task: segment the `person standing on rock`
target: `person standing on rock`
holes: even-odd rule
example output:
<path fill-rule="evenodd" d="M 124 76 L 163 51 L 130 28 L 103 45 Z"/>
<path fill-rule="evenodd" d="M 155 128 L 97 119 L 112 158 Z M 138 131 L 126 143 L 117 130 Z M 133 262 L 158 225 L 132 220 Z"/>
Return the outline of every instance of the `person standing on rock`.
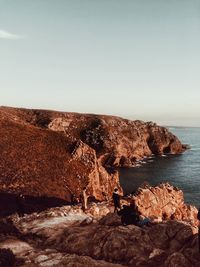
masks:
<path fill-rule="evenodd" d="M 86 187 L 84 187 L 82 192 L 81 197 L 82 209 L 85 213 L 85 211 L 87 208 L 87 204 L 88 196 L 86 192 Z"/>
<path fill-rule="evenodd" d="M 23 217 L 25 212 L 25 207 L 24 209 L 25 203 L 25 196 L 22 194 L 20 194 L 17 199 L 18 208 L 18 212 L 17 210 L 19 217 Z"/>
<path fill-rule="evenodd" d="M 118 209 L 121 209 L 120 200 L 121 196 L 119 195 L 118 188 L 115 188 L 112 196 L 114 204 L 114 213 L 118 211 Z"/>

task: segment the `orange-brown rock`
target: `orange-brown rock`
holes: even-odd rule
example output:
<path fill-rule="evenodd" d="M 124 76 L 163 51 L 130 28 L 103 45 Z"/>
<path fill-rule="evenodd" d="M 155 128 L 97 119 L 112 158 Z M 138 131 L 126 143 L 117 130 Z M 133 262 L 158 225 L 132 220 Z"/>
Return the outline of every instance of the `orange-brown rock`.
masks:
<path fill-rule="evenodd" d="M 70 113 L 51 111 L 20 109 L 0 107 L 0 147 L 1 151 L 0 156 L 0 192 L 8 192 L 21 193 L 36 196 L 50 196 L 70 200 L 71 193 L 79 195 L 83 187 L 87 186 L 88 193 L 98 199 L 102 200 L 111 195 L 113 188 L 117 187 L 121 190 L 119 183 L 118 172 L 107 170 L 107 167 L 128 166 L 134 166 L 137 160 L 153 154 L 172 153 L 181 153 L 185 149 L 178 139 L 165 128 L 152 123 L 145 123 L 141 121 L 133 121 L 111 116 L 84 114 Z"/>
<path fill-rule="evenodd" d="M 1 221 L 0 249 L 11 249 L 17 259 L 24 261 L 24 267 L 61 266 L 108 266 L 112 267 L 124 266 L 157 267 L 155 266 L 168 267 L 176 266 L 183 267 L 196 267 L 200 265 L 200 259 L 198 239 L 198 227 L 192 224 L 191 221 L 164 218 L 162 222 L 155 222 L 149 226 L 139 227 L 135 225 L 122 225 L 120 218 L 116 213 L 110 212 L 114 209 L 106 202 L 102 203 L 90 203 L 88 209 L 85 213 L 81 210 L 81 205 L 73 206 L 66 206 L 54 208 L 22 217 L 15 215 Z M 176 202 L 174 199 L 174 205 L 184 204 L 182 200 L 183 195 L 181 191 L 168 185 L 164 185 L 157 187 L 161 190 L 167 190 L 163 192 L 165 200 L 178 197 Z M 141 201 L 142 189 L 136 198 Z M 147 191 L 144 191 L 146 196 L 148 195 Z M 159 190 L 155 187 L 156 192 Z"/>
<path fill-rule="evenodd" d="M 87 263 L 87 258 L 89 266 L 98 266 L 103 263 L 107 266 L 112 266 L 112 264 L 120 264 L 124 266 L 152 266 L 150 267 L 158 266 L 169 267 L 173 266 L 188 267 L 197 267 L 200 262 L 200 258 L 198 250 L 198 238 L 197 234 L 198 228 L 194 227 L 187 223 L 179 221 L 167 221 L 155 224 L 150 227 L 145 227 L 141 228 L 135 225 L 121 226 L 116 214 L 109 214 L 99 221 L 86 225 L 78 222 L 72 223 L 70 217 L 78 218 L 81 214 L 69 212 L 63 217 L 45 217 L 38 215 L 34 218 L 33 215 L 26 217 L 15 223 L 21 233 L 23 240 L 9 237 L 4 241 L 0 241 L 0 248 L 11 248 L 17 256 L 24 259 L 27 264 L 23 266 L 31 266 L 36 263 L 38 267 L 47 264 L 54 263 L 54 266 L 61 266 L 71 258 L 72 262 L 74 256 L 77 261 L 75 266 L 82 266 L 83 262 Z M 110 222 L 113 215 L 113 223 Z"/>
<path fill-rule="evenodd" d="M 19 117 L 26 111 L 11 109 L 2 109 L 0 112 L 0 146 L 1 150 L 0 157 L 0 192 L 22 193 L 26 195 L 39 196 L 51 196 L 64 199 L 70 201 L 71 193 L 75 193 L 78 197 L 81 192 L 83 187 L 87 186 L 88 193 L 97 199 L 102 200 L 113 192 L 114 186 L 120 188 L 118 173 L 113 171 L 108 173 L 98 160 L 94 149 L 79 139 L 69 140 L 65 133 L 53 131 L 47 128 L 42 128 L 38 126 L 44 122 L 38 121 L 36 126 L 26 121 L 29 117 L 29 111 L 27 111 L 26 118 Z"/>
<path fill-rule="evenodd" d="M 189 222 L 194 225 L 198 225 L 197 214 L 198 210 L 195 206 L 188 205 L 184 203 L 184 199 L 183 192 L 177 188 L 167 183 L 163 183 L 155 187 L 147 186 L 144 188 L 139 188 L 134 197 L 133 198 L 140 213 L 147 217 L 153 217 L 159 221 L 167 219 L 176 219 L 181 221 L 185 221 Z"/>

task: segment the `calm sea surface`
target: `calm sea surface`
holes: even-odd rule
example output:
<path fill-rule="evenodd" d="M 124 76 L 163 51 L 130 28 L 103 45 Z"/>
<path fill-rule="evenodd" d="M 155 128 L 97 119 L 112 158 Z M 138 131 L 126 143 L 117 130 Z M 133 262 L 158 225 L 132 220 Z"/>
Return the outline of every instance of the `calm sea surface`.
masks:
<path fill-rule="evenodd" d="M 123 169 L 120 170 L 120 182 L 124 190 L 124 193 L 129 193 L 133 192 L 145 181 L 152 185 L 156 185 L 162 182 L 167 181 L 173 185 L 178 187 L 183 190 L 185 199 L 186 202 L 200 207 L 200 128 L 168 128 L 173 133 L 185 144 L 190 144 L 192 148 L 181 155 L 176 156 L 158 157 L 147 159 L 140 167 Z"/>

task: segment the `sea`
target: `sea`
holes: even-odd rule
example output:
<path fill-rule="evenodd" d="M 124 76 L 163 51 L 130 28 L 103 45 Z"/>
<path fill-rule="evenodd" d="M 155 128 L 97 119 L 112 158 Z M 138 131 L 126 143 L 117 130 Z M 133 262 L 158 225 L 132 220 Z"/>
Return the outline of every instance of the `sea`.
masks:
<path fill-rule="evenodd" d="M 185 202 L 189 204 L 195 205 L 196 207 L 200 207 L 200 128 L 176 127 L 169 127 L 168 129 L 179 138 L 180 141 L 185 144 L 189 144 L 192 148 L 179 155 L 167 155 L 148 158 L 141 162 L 140 166 L 132 168 L 120 168 L 120 182 L 125 194 L 134 193 L 139 186 L 145 182 L 146 182 L 153 186 L 163 182 L 168 182 L 173 185 L 183 190 Z"/>

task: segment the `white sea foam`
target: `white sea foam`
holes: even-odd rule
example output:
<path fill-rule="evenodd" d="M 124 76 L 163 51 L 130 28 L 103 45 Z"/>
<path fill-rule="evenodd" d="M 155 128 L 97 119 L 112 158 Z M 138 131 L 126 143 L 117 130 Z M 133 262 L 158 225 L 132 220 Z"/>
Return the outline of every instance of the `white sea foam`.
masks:
<path fill-rule="evenodd" d="M 140 167 L 142 165 L 140 164 L 136 164 L 136 167 Z"/>

